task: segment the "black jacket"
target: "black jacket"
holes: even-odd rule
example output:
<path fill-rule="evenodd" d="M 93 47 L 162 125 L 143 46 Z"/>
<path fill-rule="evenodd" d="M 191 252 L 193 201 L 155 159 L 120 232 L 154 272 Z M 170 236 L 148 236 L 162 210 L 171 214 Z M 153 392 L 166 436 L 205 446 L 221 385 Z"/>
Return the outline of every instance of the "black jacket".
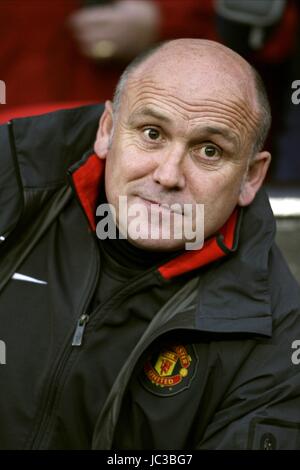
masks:
<path fill-rule="evenodd" d="M 106 303 L 91 311 L 90 306 L 101 268 L 98 246 L 95 239 L 93 213 L 102 169 L 98 159 L 87 151 L 93 144 L 102 107 L 94 106 L 58 112 L 43 116 L 16 120 L 0 129 L 1 166 L 0 197 L 0 241 L 0 339 L 6 342 L 8 364 L 0 366 L 1 448 L 68 449 L 94 448 L 219 449 L 300 448 L 300 365 L 292 363 L 292 343 L 300 338 L 300 303 L 299 288 L 274 242 L 275 224 L 266 195 L 262 190 L 251 205 L 233 216 L 225 231 L 208 240 L 203 250 L 146 271 L 143 275 L 133 279 Z M 20 275 L 35 280 L 24 283 Z M 92 186 L 96 187 L 95 194 L 90 195 Z"/>

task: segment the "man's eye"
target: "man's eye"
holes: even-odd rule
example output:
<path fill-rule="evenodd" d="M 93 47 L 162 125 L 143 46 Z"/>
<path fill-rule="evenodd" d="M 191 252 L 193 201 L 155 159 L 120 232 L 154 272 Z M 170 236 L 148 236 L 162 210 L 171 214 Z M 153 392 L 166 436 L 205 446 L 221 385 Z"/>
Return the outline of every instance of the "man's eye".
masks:
<path fill-rule="evenodd" d="M 160 132 L 157 129 L 153 128 L 145 128 L 143 131 L 144 135 L 149 139 L 154 141 L 159 139 L 161 136 Z"/>
<path fill-rule="evenodd" d="M 216 160 L 221 157 L 221 152 L 219 148 L 211 144 L 205 144 L 207 145 L 203 145 L 201 148 L 197 149 L 197 153 L 201 156 L 200 157 L 208 159 Z"/>

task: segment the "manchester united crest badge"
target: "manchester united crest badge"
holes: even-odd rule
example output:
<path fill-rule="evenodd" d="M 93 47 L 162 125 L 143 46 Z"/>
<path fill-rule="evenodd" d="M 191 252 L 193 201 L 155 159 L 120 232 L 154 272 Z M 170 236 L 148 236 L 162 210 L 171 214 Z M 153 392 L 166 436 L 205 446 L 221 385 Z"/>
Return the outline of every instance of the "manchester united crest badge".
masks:
<path fill-rule="evenodd" d="M 143 386 L 149 391 L 160 396 L 170 396 L 178 393 L 189 387 L 191 382 L 195 375 L 198 363 L 197 353 L 192 345 L 171 345 L 162 350 L 158 353 L 150 355 L 147 359 L 144 365 L 143 371 L 140 377 Z"/>

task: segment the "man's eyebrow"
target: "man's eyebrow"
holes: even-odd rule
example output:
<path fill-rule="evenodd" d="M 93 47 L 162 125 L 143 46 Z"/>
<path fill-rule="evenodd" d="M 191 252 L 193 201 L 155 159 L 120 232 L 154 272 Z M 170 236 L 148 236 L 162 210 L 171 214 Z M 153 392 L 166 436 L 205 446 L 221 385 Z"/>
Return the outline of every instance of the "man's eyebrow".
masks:
<path fill-rule="evenodd" d="M 131 115 L 129 119 L 130 121 L 131 122 L 139 118 L 148 117 L 156 118 L 157 119 L 163 121 L 167 123 L 171 123 L 171 118 L 170 118 L 164 114 L 157 110 L 149 106 L 142 108 Z"/>
<path fill-rule="evenodd" d="M 228 129 L 221 127 L 217 127 L 210 125 L 205 125 L 207 126 L 196 127 L 193 129 L 193 133 L 196 134 L 205 134 L 203 133 L 214 135 L 219 135 L 223 137 L 229 141 L 233 143 L 238 143 L 238 140 L 235 134 Z"/>

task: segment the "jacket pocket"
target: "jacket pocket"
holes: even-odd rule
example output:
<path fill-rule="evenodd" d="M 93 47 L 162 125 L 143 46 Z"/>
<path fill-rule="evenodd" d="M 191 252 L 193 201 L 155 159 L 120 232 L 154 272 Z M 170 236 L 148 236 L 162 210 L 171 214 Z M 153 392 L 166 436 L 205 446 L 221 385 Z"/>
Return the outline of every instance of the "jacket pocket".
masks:
<path fill-rule="evenodd" d="M 293 450 L 300 449 L 300 424 L 288 421 L 266 418 L 254 418 L 250 424 L 248 445 L 248 449 L 255 450 Z"/>

